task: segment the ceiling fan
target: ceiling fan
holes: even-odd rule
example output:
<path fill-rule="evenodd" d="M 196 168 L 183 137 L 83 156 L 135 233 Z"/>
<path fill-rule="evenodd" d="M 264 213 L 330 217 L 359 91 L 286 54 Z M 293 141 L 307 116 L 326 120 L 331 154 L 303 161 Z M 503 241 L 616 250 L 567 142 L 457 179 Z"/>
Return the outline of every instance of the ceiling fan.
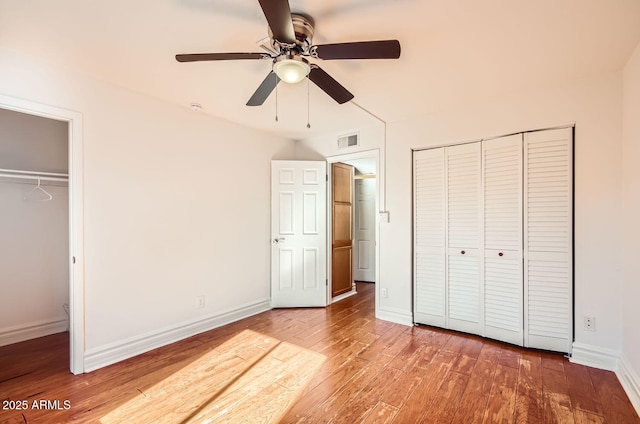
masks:
<path fill-rule="evenodd" d="M 340 104 L 350 101 L 355 96 L 317 65 L 309 62 L 308 58 L 327 60 L 354 59 L 396 59 L 400 57 L 400 44 L 398 40 L 388 40 L 312 45 L 312 40 L 314 33 L 314 21 L 309 15 L 291 12 L 288 0 L 258 0 L 269 25 L 269 37 L 271 41 L 269 52 L 247 53 L 211 53 L 179 54 L 175 56 L 178 62 L 266 59 L 273 62 L 272 69 L 249 100 L 247 106 L 261 106 L 281 80 L 287 83 L 298 83 L 306 77 Z"/>

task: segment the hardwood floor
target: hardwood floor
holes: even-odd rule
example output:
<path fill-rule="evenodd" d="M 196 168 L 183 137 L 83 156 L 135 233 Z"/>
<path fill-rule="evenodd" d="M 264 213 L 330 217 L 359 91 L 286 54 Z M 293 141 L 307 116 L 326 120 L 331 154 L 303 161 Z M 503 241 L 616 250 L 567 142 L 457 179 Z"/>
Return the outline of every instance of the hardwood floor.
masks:
<path fill-rule="evenodd" d="M 273 310 L 190 338 L 88 374 L 73 376 L 68 372 L 68 335 L 60 334 L 0 348 L 0 398 L 3 407 L 16 407 L 15 401 L 27 401 L 27 410 L 0 410 L 0 423 L 126 422 L 139 423 L 215 422 L 352 423 L 640 423 L 614 373 L 573 364 L 561 355 L 523 349 L 473 336 L 423 326 L 409 327 L 373 319 L 373 284 L 358 283 L 358 294 L 326 308 Z M 287 347 L 268 365 L 250 355 L 268 339 Z M 304 359 L 298 354 L 311 351 L 324 355 L 324 362 Z M 289 410 L 268 408 L 277 397 Z M 228 402 L 220 410 L 213 400 Z M 297 369 L 285 362 L 297 358 Z M 266 382 L 260 376 L 273 375 L 273 381 Z M 229 396 L 236 396 L 236 408 L 229 402 Z M 288 397 L 296 386 L 297 400 Z M 317 371 L 312 376 L 313 364 L 318 365 Z M 41 404 L 39 400 L 60 401 Z M 261 372 L 251 368 L 261 364 Z M 306 373 L 309 379 L 295 377 Z M 186 415 L 175 415 L 184 409 Z M 252 385 L 263 382 L 259 389 Z"/>

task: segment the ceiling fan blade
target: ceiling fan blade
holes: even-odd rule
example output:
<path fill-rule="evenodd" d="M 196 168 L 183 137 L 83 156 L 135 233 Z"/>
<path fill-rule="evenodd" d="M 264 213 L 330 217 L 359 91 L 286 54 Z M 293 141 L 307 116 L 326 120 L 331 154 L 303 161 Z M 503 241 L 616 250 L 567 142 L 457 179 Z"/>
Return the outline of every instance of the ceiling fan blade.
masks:
<path fill-rule="evenodd" d="M 259 0 L 260 5 L 267 20 L 275 39 L 283 43 L 294 43 L 296 39 L 288 0 Z"/>
<path fill-rule="evenodd" d="M 280 80 L 272 70 L 263 81 L 246 104 L 248 106 L 261 106 L 264 102 L 275 88 Z"/>
<path fill-rule="evenodd" d="M 307 77 L 337 102 L 340 104 L 347 102 L 354 98 L 354 95 L 351 93 L 322 69 L 316 66 L 314 66 Z"/>
<path fill-rule="evenodd" d="M 314 46 L 318 58 L 326 60 L 347 59 L 396 59 L 400 57 L 401 48 L 398 40 L 383 40 L 381 41 L 373 41 L 327 44 Z"/>
<path fill-rule="evenodd" d="M 237 60 L 258 59 L 271 58 L 270 54 L 264 53 L 198 53 L 196 54 L 177 54 L 175 57 L 178 62 L 212 61 L 227 60 Z"/>

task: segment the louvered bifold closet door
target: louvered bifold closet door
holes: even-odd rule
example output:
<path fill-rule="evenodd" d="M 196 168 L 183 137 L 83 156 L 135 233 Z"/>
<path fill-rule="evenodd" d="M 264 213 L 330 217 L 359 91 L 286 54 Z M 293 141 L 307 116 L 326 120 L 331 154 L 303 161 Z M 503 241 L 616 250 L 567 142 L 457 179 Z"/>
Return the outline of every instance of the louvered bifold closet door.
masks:
<path fill-rule="evenodd" d="M 444 148 L 437 148 L 414 152 L 414 253 L 415 257 L 414 266 L 414 322 L 442 327 L 446 326 L 445 315 L 445 165 Z"/>
<path fill-rule="evenodd" d="M 482 249 L 482 234 L 481 149 L 480 142 L 448 147 L 444 150 L 446 156 L 447 238 L 447 328 L 478 334 L 483 334 L 483 310 L 482 275 L 483 256 Z"/>
<path fill-rule="evenodd" d="M 522 164 L 522 134 L 483 141 L 484 242 L 484 262 L 485 336 L 495 339 L 519 345 L 523 345 L 523 267 L 522 196 L 523 169 Z"/>
<path fill-rule="evenodd" d="M 525 346 L 571 353 L 573 324 L 572 297 L 573 299 L 572 232 L 573 145 L 572 128 L 561 129 L 526 133 L 524 146 L 526 171 L 525 176 L 525 217 L 524 221 L 525 251 L 524 264 L 525 298 Z"/>

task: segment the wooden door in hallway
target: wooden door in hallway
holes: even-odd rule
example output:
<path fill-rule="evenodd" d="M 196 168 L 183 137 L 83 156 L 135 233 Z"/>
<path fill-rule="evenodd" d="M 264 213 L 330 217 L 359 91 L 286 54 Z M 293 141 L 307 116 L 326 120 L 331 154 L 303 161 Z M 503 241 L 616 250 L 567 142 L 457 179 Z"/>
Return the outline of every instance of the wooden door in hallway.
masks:
<path fill-rule="evenodd" d="M 353 290 L 353 259 L 352 242 L 353 232 L 352 228 L 353 216 L 353 180 L 354 170 L 352 166 L 336 162 L 332 167 L 332 283 L 332 298 Z"/>

